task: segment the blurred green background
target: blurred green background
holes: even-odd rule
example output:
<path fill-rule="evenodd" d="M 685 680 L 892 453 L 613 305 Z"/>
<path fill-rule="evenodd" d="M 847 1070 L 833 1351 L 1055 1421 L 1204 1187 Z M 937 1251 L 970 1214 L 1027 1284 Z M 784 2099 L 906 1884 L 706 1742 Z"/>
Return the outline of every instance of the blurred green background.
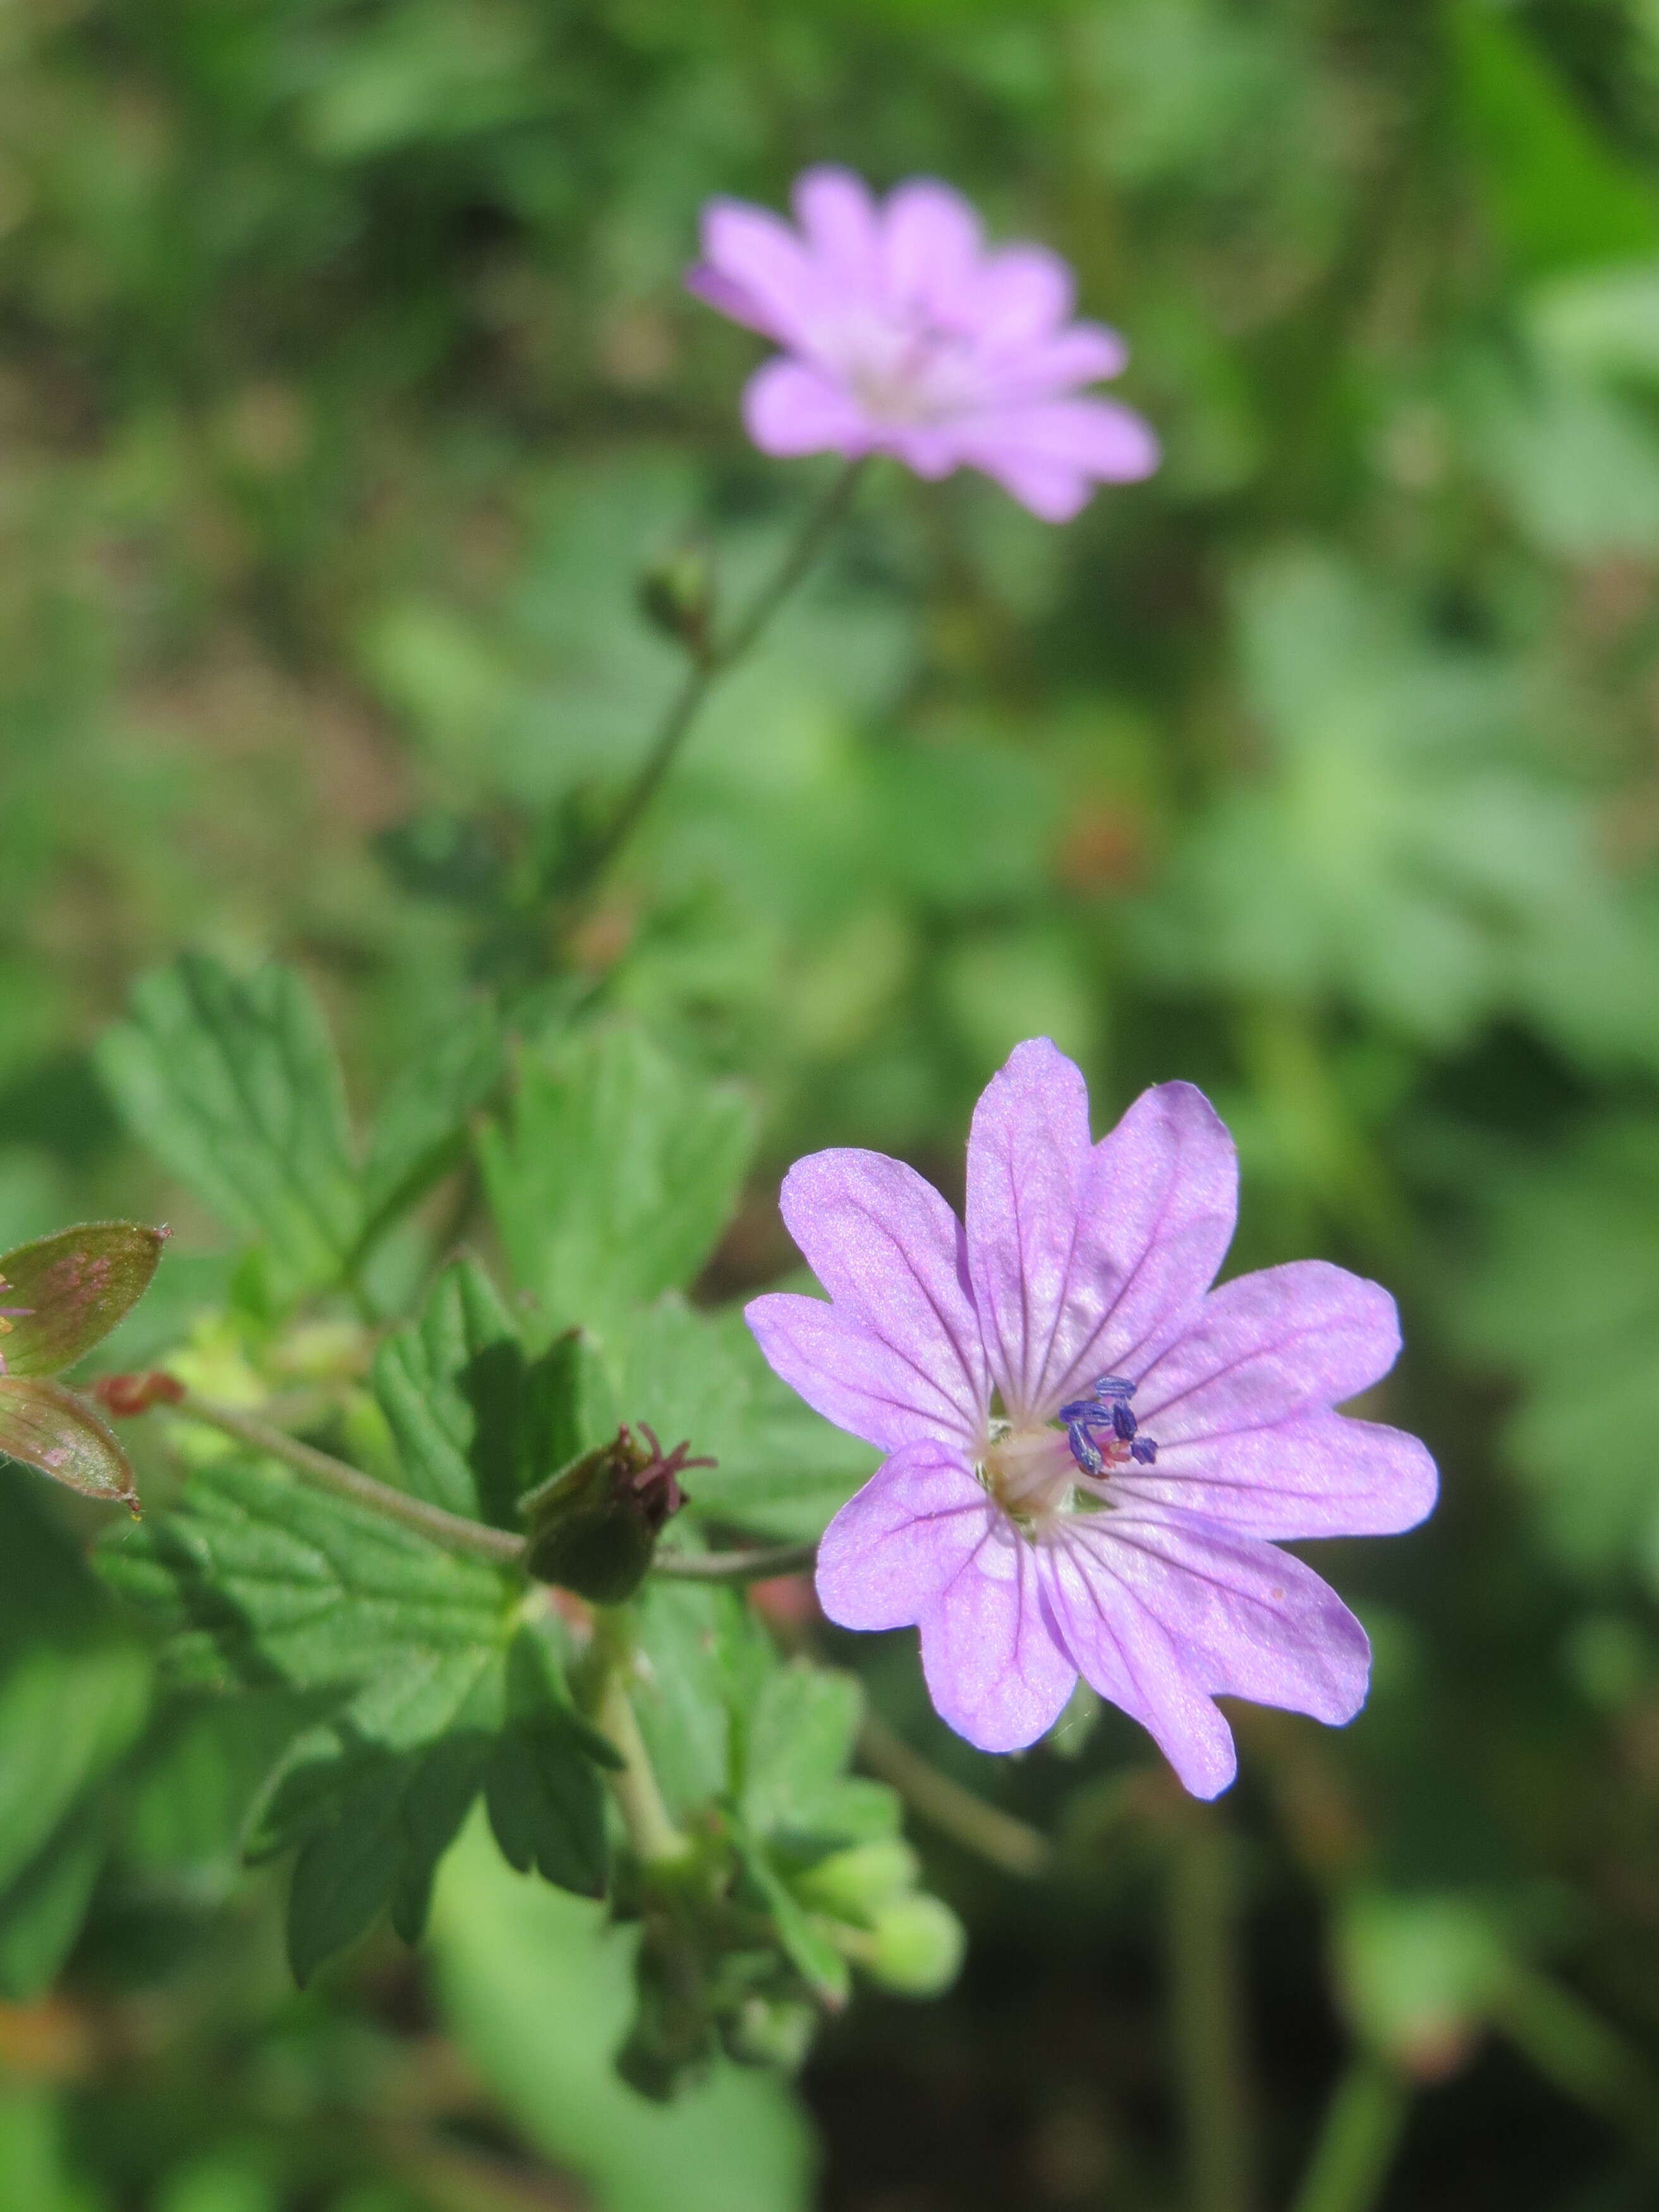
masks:
<path fill-rule="evenodd" d="M 482 986 L 535 970 L 511 894 L 553 826 L 623 780 L 675 672 L 634 608 L 641 562 L 701 527 L 734 595 L 772 556 L 823 477 L 746 450 L 736 398 L 757 347 L 681 294 L 701 200 L 717 190 L 777 203 L 810 159 L 951 179 L 1000 234 L 1050 240 L 1134 350 L 1124 389 L 1165 439 L 1164 471 L 1054 531 L 981 482 L 873 477 L 836 558 L 716 704 L 579 949 L 593 993 L 763 1098 L 769 1164 L 710 1277 L 727 1297 L 787 1267 L 775 1171 L 821 1142 L 878 1145 L 956 1187 L 970 1102 L 1012 1042 L 1047 1031 L 1087 1066 L 1103 1126 L 1150 1079 L 1202 1082 L 1238 1133 L 1246 1170 L 1239 1266 L 1324 1251 L 1399 1290 L 1409 1349 L 1377 1407 L 1429 1437 L 1446 1475 L 1435 1522 L 1397 1543 L 1323 1547 L 1378 1646 L 1373 1703 L 1347 1735 L 1243 1714 L 1244 1779 L 1200 1842 L 1127 1724 L 998 1764 L 930 1729 L 907 1637 L 850 1649 L 887 1716 L 953 1772 L 1061 1838 L 1060 1872 L 1031 1886 L 938 1845 L 929 1871 L 974 1933 L 962 1983 L 928 2008 L 867 1997 L 825 2036 L 795 2099 L 750 2075 L 661 2113 L 610 2081 L 623 1972 L 589 1907 L 458 1852 L 420 1962 L 386 1940 L 296 1996 L 280 1968 L 270 1877 L 239 1875 L 206 1808 L 198 1839 L 140 1816 L 57 1995 L 0 2009 L 0 2204 L 20 2212 L 964 2212 L 1184 2206 L 1182 1931 L 1237 1931 L 1256 2172 L 1206 2207 L 1640 2212 L 1659 2202 L 1659 17 L 1655 0 L 19 0 L 0 13 L 0 1242 L 100 1212 L 170 1212 L 185 1249 L 210 1232 L 121 1134 L 88 1051 L 143 967 L 184 945 L 295 961 L 325 993 L 363 1099 Z M 8 1538 L 7 1650 L 55 1600 L 22 1533 Z M 1322 2166 L 1295 2197 L 1346 2051 L 1359 2050 Z M 28 1815 L 1 1740 L 0 1841 Z M 1380 2197 L 1364 2175 L 1400 2120 L 1399 2154 Z"/>

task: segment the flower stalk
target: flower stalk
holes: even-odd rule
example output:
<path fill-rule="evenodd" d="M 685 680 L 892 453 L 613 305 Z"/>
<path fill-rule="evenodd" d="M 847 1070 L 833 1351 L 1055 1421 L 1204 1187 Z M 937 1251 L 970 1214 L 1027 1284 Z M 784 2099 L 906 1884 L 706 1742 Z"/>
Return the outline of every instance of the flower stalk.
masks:
<path fill-rule="evenodd" d="M 583 866 L 580 890 L 589 892 L 600 883 L 635 833 L 651 805 L 715 684 L 750 653 L 781 606 L 807 575 L 851 503 L 866 464 L 862 457 L 845 463 L 807 516 L 778 568 L 724 640 L 715 639 L 692 649 L 690 662 L 635 780 Z"/>
<path fill-rule="evenodd" d="M 1309 2168 L 1291 2212 L 1371 2212 L 1384 2188 L 1410 2113 L 1409 2091 L 1400 2074 L 1380 2056 L 1366 2051 L 1355 2056 L 1339 2081 L 1328 2108 Z"/>
<path fill-rule="evenodd" d="M 659 1869 L 684 1861 L 692 1848 L 688 1838 L 673 1823 L 661 1795 L 627 1686 L 635 1660 L 632 1618 L 625 1607 L 596 1607 L 592 1651 L 599 1672 L 592 1718 L 622 1757 L 622 1766 L 606 1775 L 634 1852 L 644 1870 Z"/>
<path fill-rule="evenodd" d="M 1252 2142 L 1243 2008 L 1243 1974 L 1238 1954 L 1234 1842 L 1217 1816 L 1193 1808 L 1179 1822 L 1170 1875 L 1166 1920 L 1173 2058 L 1188 2165 L 1188 2212 L 1249 2212 L 1254 2201 Z"/>
<path fill-rule="evenodd" d="M 526 1539 L 411 1497 L 346 1462 L 301 1440 L 256 1413 L 187 1392 L 167 1401 L 168 1409 L 217 1431 L 289 1467 L 306 1481 L 410 1528 L 447 1548 L 483 1557 L 502 1566 L 522 1565 L 527 1549 Z M 812 1565 L 817 1546 L 808 1543 L 743 1548 L 715 1553 L 665 1552 L 655 1556 L 648 1571 L 672 1579 L 741 1583 L 806 1570 Z"/>

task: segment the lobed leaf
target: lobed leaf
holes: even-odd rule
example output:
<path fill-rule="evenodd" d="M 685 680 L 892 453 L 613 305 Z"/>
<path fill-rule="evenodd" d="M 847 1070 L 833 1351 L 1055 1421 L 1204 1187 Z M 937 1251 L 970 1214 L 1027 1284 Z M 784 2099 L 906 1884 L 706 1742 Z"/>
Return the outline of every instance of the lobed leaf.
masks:
<path fill-rule="evenodd" d="M 100 1070 L 132 1132 L 231 1230 L 264 1246 L 272 1297 L 280 1307 L 337 1279 L 362 1236 L 364 1212 L 351 1157 L 343 1079 L 331 1041 L 310 991 L 295 973 L 273 964 L 240 978 L 205 955 L 191 954 L 139 981 L 129 1019 L 106 1035 L 98 1051 Z"/>
<path fill-rule="evenodd" d="M 632 1308 L 693 1280 L 734 1206 L 753 1143 L 754 1116 L 747 1099 L 732 1087 L 695 1077 L 670 1061 L 636 1030 L 619 1025 L 568 1042 L 548 1055 L 527 1053 L 520 1064 L 508 1120 L 482 1132 L 479 1154 L 489 1200 L 517 1283 L 534 1297 L 547 1323 L 605 1328 Z"/>
<path fill-rule="evenodd" d="M 310 1694 L 313 1703 L 267 1780 L 248 1840 L 255 1856 L 296 1849 L 288 1922 L 290 1960 L 300 1980 L 363 1933 L 384 1908 L 408 1941 L 423 1927 L 434 1869 L 483 1789 L 506 1849 L 549 1878 L 593 1893 L 603 1887 L 606 1864 L 602 1794 L 595 1762 L 615 1756 L 572 1711 L 556 1656 L 520 1619 L 520 1586 L 486 1564 L 441 1552 L 417 1535 L 349 1504 L 309 1491 L 267 1463 L 226 1462 L 198 1473 L 184 1505 L 100 1555 L 108 1579 L 169 1633 L 166 1656 L 175 1678 L 261 1693 Z"/>

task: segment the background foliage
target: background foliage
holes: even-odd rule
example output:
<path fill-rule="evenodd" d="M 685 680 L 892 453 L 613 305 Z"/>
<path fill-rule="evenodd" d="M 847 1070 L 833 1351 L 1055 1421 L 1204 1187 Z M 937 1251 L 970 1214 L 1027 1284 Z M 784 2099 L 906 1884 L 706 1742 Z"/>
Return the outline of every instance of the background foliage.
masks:
<path fill-rule="evenodd" d="M 355 1273 L 389 1311 L 464 1231 L 504 1281 L 614 1317 L 611 1387 L 714 1377 L 705 1425 L 762 1388 L 708 1313 L 793 1264 L 772 1204 L 779 1169 L 803 1149 L 868 1142 L 915 1159 L 949 1189 L 972 1097 L 1008 1045 L 1047 1031 L 1086 1063 L 1103 1120 L 1150 1079 L 1205 1084 L 1240 1137 L 1246 1220 L 1235 1264 L 1316 1251 L 1383 1276 L 1402 1293 L 1409 1351 L 1386 1410 L 1429 1437 L 1447 1476 L 1429 1528 L 1332 1567 L 1379 1650 L 1364 1719 L 1345 1735 L 1242 1715 L 1245 1778 L 1196 1838 L 1142 1740 L 1079 1717 L 1017 1762 L 979 1758 L 927 1714 L 907 1638 L 840 1647 L 878 1712 L 944 1768 L 1060 1839 L 1039 1886 L 927 1837 L 928 1874 L 972 1936 L 962 1980 L 929 2008 L 865 1997 L 823 2039 L 799 2087 L 720 2070 L 665 2109 L 610 2074 L 632 1941 L 597 1905 L 511 1873 L 471 1826 L 444 1861 L 415 1963 L 383 1929 L 295 1995 L 281 1961 L 283 1875 L 240 1870 L 242 1816 L 308 1692 L 304 1663 L 226 1736 L 209 1709 L 152 1717 L 149 1659 L 79 1562 L 106 1516 L 8 1470 L 0 1545 L 0 2199 L 44 2212 L 862 2211 L 1186 2203 L 1193 1928 L 1237 1928 L 1261 2203 L 1288 2201 L 1346 2048 L 1411 2084 L 1389 2205 L 1630 2212 L 1653 2202 L 1659 2104 L 1659 13 L 1649 0 L 29 0 L 0 17 L 0 1241 L 147 1211 L 178 1232 L 128 1360 L 192 1329 L 198 1376 L 232 1388 L 258 1322 Z M 603 904 L 554 957 L 536 886 L 635 760 L 673 675 L 634 582 L 688 526 L 708 531 L 734 594 L 777 549 L 819 479 L 759 462 L 736 427 L 753 352 L 678 289 L 711 191 L 775 200 L 807 160 L 950 178 L 1000 232 L 1051 239 L 1133 339 L 1129 395 L 1159 425 L 1164 472 L 1048 530 L 975 482 L 878 476 L 841 552 L 722 694 Z M 750 1404 L 708 1509 L 805 1534 L 860 1473 L 783 1406 Z M 561 1054 L 630 1020 L 653 1041 L 573 1139 L 631 1145 L 624 1279 L 615 1224 L 555 1185 L 576 1106 Z M 215 1119 L 217 1028 L 259 994 L 303 1145 L 244 1150 Z M 326 1791 L 396 1787 L 399 1715 L 315 1715 Z M 469 1165 L 453 1133 L 501 1082 L 480 994 L 532 1007 L 512 1095 Z M 296 1384 L 329 1375 L 351 1329 L 327 1300 L 283 1344 Z M 706 1103 L 651 1153 L 661 1064 Z M 497 1623 L 487 1736 L 516 1725 Z M 402 1192 L 448 1171 L 427 1214 L 381 1237 Z M 234 1515 L 234 1475 L 209 1472 L 200 1511 Z"/>

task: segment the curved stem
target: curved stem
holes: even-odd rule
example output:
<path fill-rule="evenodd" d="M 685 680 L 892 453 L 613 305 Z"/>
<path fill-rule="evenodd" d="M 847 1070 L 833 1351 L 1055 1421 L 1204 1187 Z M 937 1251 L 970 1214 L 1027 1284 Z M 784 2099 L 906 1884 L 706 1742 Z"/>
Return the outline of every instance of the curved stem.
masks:
<path fill-rule="evenodd" d="M 1370 2212 L 1384 2187 L 1409 2115 L 1409 2093 L 1400 2075 L 1381 2058 L 1367 2051 L 1353 2057 L 1332 2095 L 1308 2171 L 1292 2203 L 1291 2212 Z"/>
<path fill-rule="evenodd" d="M 481 1555 L 503 1565 L 520 1563 L 526 1550 L 525 1539 L 417 1499 L 384 1483 L 343 1461 L 309 1445 L 243 1409 L 203 1399 L 191 1391 L 175 1410 L 288 1465 L 304 1480 L 412 1529 L 445 1547 Z"/>
<path fill-rule="evenodd" d="M 916 1814 L 951 1840 L 1009 1874 L 1025 1879 L 1037 1879 L 1048 1871 L 1054 1861 L 1054 1845 L 1039 1830 L 984 1801 L 932 1765 L 872 1713 L 866 1715 L 857 1743 L 860 1760 L 870 1771 L 893 1787 Z"/>
<path fill-rule="evenodd" d="M 669 1549 L 659 1551 L 652 1561 L 650 1572 L 666 1578 L 717 1583 L 745 1583 L 801 1572 L 810 1569 L 815 1562 L 817 1547 L 816 1541 L 702 1553 Z"/>
<path fill-rule="evenodd" d="M 640 771 L 582 872 L 582 888 L 590 888 L 604 877 L 644 817 L 714 685 L 749 653 L 775 615 L 809 571 L 849 505 L 866 460 L 862 457 L 847 462 L 806 520 L 780 566 L 723 641 L 717 641 L 692 663 L 671 702 Z"/>
<path fill-rule="evenodd" d="M 189 1393 L 173 1409 L 287 1465 L 309 1482 L 410 1528 L 442 1546 L 482 1556 L 504 1566 L 521 1565 L 527 1548 L 525 1538 L 424 1502 L 377 1480 L 348 1462 L 303 1442 L 258 1415 Z M 659 1552 L 650 1571 L 667 1577 L 714 1583 L 744 1583 L 803 1571 L 811 1565 L 817 1547 L 811 1542 L 706 1553 Z"/>

